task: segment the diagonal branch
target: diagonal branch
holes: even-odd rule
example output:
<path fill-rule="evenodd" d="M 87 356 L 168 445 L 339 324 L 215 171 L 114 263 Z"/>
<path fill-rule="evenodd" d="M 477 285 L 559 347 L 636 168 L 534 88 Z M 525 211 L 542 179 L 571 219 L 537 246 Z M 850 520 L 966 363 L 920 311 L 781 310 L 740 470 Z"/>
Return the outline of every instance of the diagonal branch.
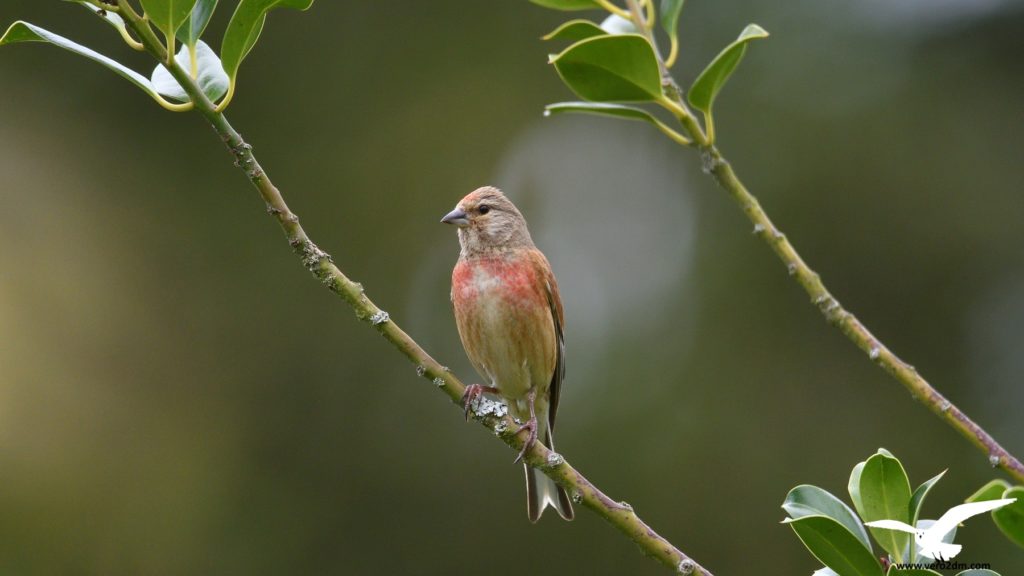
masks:
<path fill-rule="evenodd" d="M 268 212 L 278 221 L 289 243 L 304 265 L 312 274 L 351 306 L 359 319 L 370 324 L 416 366 L 416 374 L 431 381 L 459 407 L 465 388 L 462 382 L 434 359 L 365 295 L 362 286 L 345 276 L 329 255 L 312 242 L 283 198 L 252 153 L 252 148 L 228 122 L 224 115 L 203 93 L 191 76 L 172 59 L 167 59 L 167 51 L 151 29 L 125 0 L 117 0 L 117 11 L 141 40 L 148 52 L 168 69 L 192 100 L 195 109 L 207 119 L 233 155 L 236 165 L 243 170 L 266 204 Z M 536 441 L 523 458 L 531 465 L 540 470 L 568 491 L 574 502 L 589 508 L 633 540 L 643 552 L 682 574 L 712 576 L 709 572 L 644 523 L 628 503 L 613 501 L 560 456 Z M 517 451 L 522 448 L 526 434 L 512 433 L 518 428 L 503 405 L 483 398 L 472 405 L 473 418 L 488 428 L 504 442 Z"/>
<path fill-rule="evenodd" d="M 717 183 L 730 194 L 754 225 L 754 232 L 767 243 L 786 267 L 788 272 L 804 289 L 829 323 L 835 326 L 873 361 L 907 388 L 913 397 L 924 404 L 986 454 L 991 465 L 1002 469 L 1018 481 L 1024 482 L 1024 464 L 1006 450 L 986 431 L 940 393 L 909 364 L 901 359 L 872 334 L 864 324 L 842 306 L 824 285 L 819 275 L 806 264 L 786 237 L 773 223 L 757 200 L 741 182 L 731 166 L 701 127 L 686 105 L 678 87 L 665 65 L 659 52 L 655 49 L 662 74 L 662 82 L 669 97 L 663 103 L 677 117 L 700 150 L 704 170 L 713 176 Z M 632 20 L 654 46 L 654 39 L 650 29 L 645 26 L 645 20 L 637 0 L 627 0 Z"/>

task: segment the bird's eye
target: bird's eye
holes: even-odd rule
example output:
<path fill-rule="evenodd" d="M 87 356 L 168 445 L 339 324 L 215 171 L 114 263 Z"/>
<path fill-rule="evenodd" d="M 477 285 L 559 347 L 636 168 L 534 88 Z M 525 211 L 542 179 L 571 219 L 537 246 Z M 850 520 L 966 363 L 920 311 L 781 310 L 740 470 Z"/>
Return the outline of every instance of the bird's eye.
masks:
<path fill-rule="evenodd" d="M 491 209 L 489 205 L 485 204 L 478 206 L 478 212 L 482 215 L 486 215 Z"/>

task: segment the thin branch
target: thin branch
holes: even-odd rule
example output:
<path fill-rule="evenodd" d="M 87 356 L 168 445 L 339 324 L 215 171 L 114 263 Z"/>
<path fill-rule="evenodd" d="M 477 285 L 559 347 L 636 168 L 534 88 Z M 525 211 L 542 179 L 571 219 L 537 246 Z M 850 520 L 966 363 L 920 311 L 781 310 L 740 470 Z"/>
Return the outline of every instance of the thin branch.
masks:
<path fill-rule="evenodd" d="M 175 60 L 166 60 L 167 51 L 151 29 L 131 9 L 125 9 L 127 0 L 118 0 L 124 19 L 139 36 L 152 56 L 164 64 L 195 104 L 195 109 L 206 118 L 234 156 L 235 164 L 243 170 L 266 204 L 267 210 L 279 223 L 293 249 L 307 269 L 333 292 L 342 297 L 355 311 L 357 318 L 370 324 L 416 366 L 416 374 L 431 382 L 461 409 L 465 385 L 445 367 L 436 361 L 364 294 L 363 287 L 343 274 L 329 255 L 312 242 L 300 225 L 298 216 L 291 212 L 280 192 L 271 181 L 253 155 L 252 149 L 232 127 L 225 117 L 203 93 L 189 73 L 180 67 Z M 630 538 L 646 553 L 679 573 L 712 576 L 709 572 L 644 523 L 627 503 L 613 501 L 560 456 L 536 441 L 523 458 L 568 491 L 574 501 L 592 510 Z M 505 405 L 481 398 L 472 407 L 473 417 L 516 451 L 522 448 L 527 433 L 513 434 L 518 426 L 508 414 Z"/>
<path fill-rule="evenodd" d="M 660 54 L 655 50 L 662 72 L 662 83 L 669 96 L 658 102 L 677 117 L 700 151 L 704 171 L 712 175 L 718 184 L 730 194 L 754 225 L 754 232 L 768 244 L 786 267 L 788 272 L 802 287 L 829 323 L 835 326 L 873 361 L 907 388 L 911 395 L 959 432 L 987 455 L 989 464 L 1002 469 L 1019 482 L 1024 482 L 1024 464 L 1005 449 L 987 432 L 933 387 L 910 365 L 897 356 L 875 336 L 827 290 L 818 274 L 807 265 L 786 237 L 773 223 L 756 198 L 742 183 L 730 165 L 687 107 L 675 81 L 665 66 Z M 644 18 L 636 0 L 627 0 L 631 17 L 638 29 L 643 30 L 653 46 L 654 36 L 644 25 Z"/>

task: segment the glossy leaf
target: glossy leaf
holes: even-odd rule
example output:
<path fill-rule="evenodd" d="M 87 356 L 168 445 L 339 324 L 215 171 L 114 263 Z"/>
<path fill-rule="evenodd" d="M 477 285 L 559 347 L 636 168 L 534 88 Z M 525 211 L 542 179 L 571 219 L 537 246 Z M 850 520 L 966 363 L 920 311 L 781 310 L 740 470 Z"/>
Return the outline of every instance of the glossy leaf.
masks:
<path fill-rule="evenodd" d="M 211 101 L 216 101 L 228 91 L 229 80 L 215 52 L 203 41 L 199 40 L 196 45 L 197 67 L 198 73 L 195 78 L 200 88 Z M 163 65 L 159 65 L 154 69 L 151 79 L 153 86 L 161 94 L 182 101 L 190 100 L 189 96 Z M 178 64 L 186 71 L 190 70 L 190 52 L 188 46 L 182 46 L 175 58 Z"/>
<path fill-rule="evenodd" d="M 178 30 L 177 34 L 179 39 L 186 44 L 194 47 L 205 30 L 210 20 L 217 5 L 217 0 L 197 0 L 195 5 L 190 15 Z"/>
<path fill-rule="evenodd" d="M 858 538 L 839 522 L 825 516 L 812 515 L 794 519 L 788 519 L 783 522 L 789 524 L 808 550 L 821 562 L 841 576 L 881 576 L 882 569 L 872 553 L 864 547 Z"/>
<path fill-rule="evenodd" d="M 886 574 L 886 576 L 944 576 L 940 573 L 929 569 L 915 568 L 917 569 L 898 569 L 894 567 L 891 567 Z"/>
<path fill-rule="evenodd" d="M 226 29 L 222 45 L 221 54 L 222 65 L 233 83 L 240 65 L 256 43 L 262 31 L 268 11 L 277 8 L 289 8 L 299 10 L 306 10 L 313 4 L 314 0 L 241 0 L 231 18 Z"/>
<path fill-rule="evenodd" d="M 718 94 L 741 60 L 750 41 L 768 37 L 768 33 L 755 23 L 747 26 L 736 40 L 719 53 L 716 57 L 701 73 L 690 88 L 687 96 L 690 103 L 697 109 L 709 115 L 714 102 Z"/>
<path fill-rule="evenodd" d="M 648 112 L 639 108 L 617 104 L 588 102 L 563 102 L 546 106 L 544 115 L 550 115 L 564 113 L 583 113 L 615 117 L 625 119 L 645 121 L 655 126 L 679 144 L 689 144 L 689 140 L 666 125 Z"/>
<path fill-rule="evenodd" d="M 977 502 L 1000 499 L 1002 496 L 1011 486 L 1005 481 L 1001 479 L 994 479 L 983 486 L 965 500 L 966 503 Z"/>
<path fill-rule="evenodd" d="M 582 98 L 592 101 L 653 101 L 661 95 L 661 82 L 657 59 L 649 42 L 643 36 L 628 34 L 599 36 L 583 40 L 569 47 L 551 60 L 566 85 Z"/>
<path fill-rule="evenodd" d="M 684 0 L 661 0 L 659 13 L 659 18 L 661 26 L 670 39 L 671 52 L 666 61 L 666 66 L 671 66 L 675 61 L 678 49 L 678 22 L 684 4 Z"/>
<path fill-rule="evenodd" d="M 109 24 L 120 31 L 125 30 L 125 24 L 120 15 L 111 11 L 100 11 L 93 5 L 83 0 L 79 0 L 75 2 L 100 17 Z"/>
<path fill-rule="evenodd" d="M 197 0 L 139 0 L 146 15 L 156 28 L 160 30 L 168 37 L 172 39 L 178 29 L 189 17 Z"/>
<path fill-rule="evenodd" d="M 864 509 L 862 517 L 865 522 L 887 519 L 909 523 L 909 506 L 911 494 L 908 478 L 899 460 L 885 453 L 880 452 L 867 460 L 861 474 L 859 490 Z M 903 554 L 911 535 L 903 532 L 878 528 L 869 528 L 877 543 L 898 561 L 903 561 Z"/>
<path fill-rule="evenodd" d="M 570 11 L 593 9 L 600 9 L 600 6 L 592 0 L 529 0 L 534 4 L 555 10 Z"/>
<path fill-rule="evenodd" d="M 545 109 L 546 114 L 556 114 L 568 112 L 574 112 L 610 116 L 621 118 L 646 121 L 652 123 L 660 123 L 655 117 L 643 109 L 629 106 L 605 103 L 585 102 L 564 102 L 547 105 Z"/>
<path fill-rule="evenodd" d="M 1024 547 L 1024 486 L 1015 486 L 1005 491 L 1002 498 L 1017 498 L 1015 502 L 993 511 L 992 516 L 995 523 L 998 527 L 1008 538 L 1019 546 Z"/>
<path fill-rule="evenodd" d="M 660 4 L 659 15 L 661 25 L 663 29 L 670 38 L 677 38 L 677 32 L 678 22 L 685 0 L 661 0 Z"/>
<path fill-rule="evenodd" d="M 838 498 L 825 490 L 811 485 L 801 485 L 792 489 L 781 506 L 794 520 L 805 516 L 820 515 L 834 519 L 844 526 L 859 539 L 867 550 L 871 552 L 871 545 L 865 528 L 854 512 L 843 502 Z"/>
<path fill-rule="evenodd" d="M 566 22 L 548 34 L 542 37 L 543 40 L 564 40 L 577 41 L 596 36 L 607 35 L 606 31 L 596 24 L 590 21 L 581 19 L 577 19 Z"/>
<path fill-rule="evenodd" d="M 46 42 L 87 58 L 104 66 L 133 83 L 154 98 L 159 98 L 157 93 L 148 79 L 123 65 L 86 47 L 39 27 L 22 21 L 18 21 L 12 24 L 0 39 L 0 46 L 16 43 L 27 42 Z"/>
<path fill-rule="evenodd" d="M 944 475 L 944 471 L 920 485 L 912 494 L 908 510 L 910 520 L 909 524 L 916 526 L 918 521 L 921 507 L 927 495 L 931 489 Z"/>
<path fill-rule="evenodd" d="M 1001 576 L 997 572 L 987 569 L 970 569 L 959 573 L 955 576 Z"/>
<path fill-rule="evenodd" d="M 848 491 L 855 508 L 858 514 L 863 518 L 864 512 L 862 501 L 860 494 L 860 479 L 866 462 L 859 462 L 853 469 L 848 484 Z"/>

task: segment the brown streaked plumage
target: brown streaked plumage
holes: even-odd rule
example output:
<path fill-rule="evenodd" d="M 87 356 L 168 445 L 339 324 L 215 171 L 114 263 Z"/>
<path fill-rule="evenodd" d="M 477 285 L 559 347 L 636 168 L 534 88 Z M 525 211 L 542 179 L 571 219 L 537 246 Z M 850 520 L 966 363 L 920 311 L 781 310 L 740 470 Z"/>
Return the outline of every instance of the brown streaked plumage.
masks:
<path fill-rule="evenodd" d="M 441 222 L 457 225 L 461 249 L 459 259 L 453 271 L 451 296 L 460 337 L 470 360 L 487 385 L 470 385 L 464 398 L 467 410 L 474 398 L 484 392 L 498 394 L 506 400 L 511 414 L 525 423 L 521 430 L 527 430 L 529 437 L 518 461 L 536 438 L 553 450 L 553 431 L 561 384 L 564 376 L 564 315 L 556 281 L 546 257 L 534 246 L 522 214 L 499 189 L 484 186 L 465 196 Z M 573 511 L 567 493 L 551 480 L 525 464 L 529 519 L 536 523 L 546 506 L 552 505 L 564 519 L 572 519 Z"/>

